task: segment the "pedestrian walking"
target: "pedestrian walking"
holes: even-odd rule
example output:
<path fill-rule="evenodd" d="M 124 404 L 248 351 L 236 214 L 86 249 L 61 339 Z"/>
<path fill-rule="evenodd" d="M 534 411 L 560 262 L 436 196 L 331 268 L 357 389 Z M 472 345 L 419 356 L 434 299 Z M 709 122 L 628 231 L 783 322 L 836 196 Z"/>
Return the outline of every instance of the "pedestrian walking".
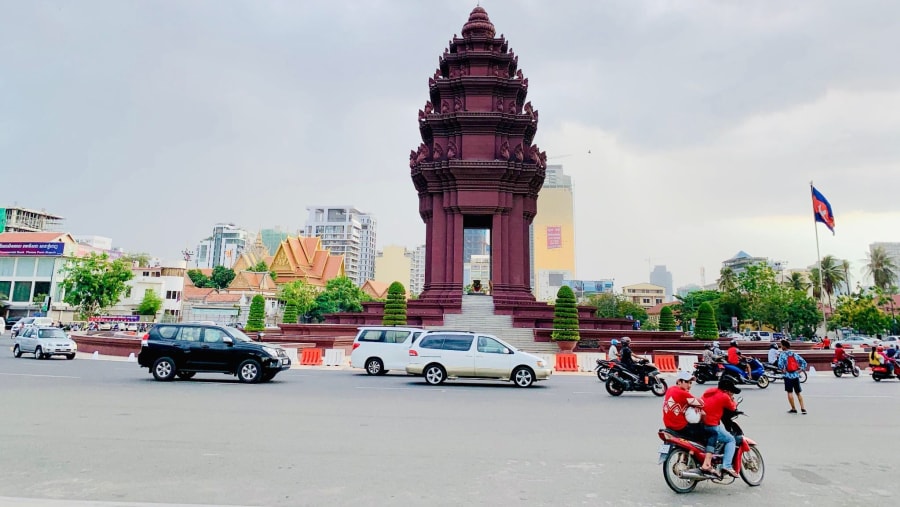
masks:
<path fill-rule="evenodd" d="M 784 371 L 784 381 L 785 389 L 791 409 L 787 412 L 793 415 L 797 413 L 794 397 L 795 392 L 800 406 L 800 410 L 803 415 L 807 414 L 804 401 L 801 393 L 802 391 L 799 376 L 800 371 L 806 369 L 808 363 L 800 355 L 790 349 L 790 342 L 785 339 L 780 341 L 782 352 L 778 358 L 777 366 Z"/>

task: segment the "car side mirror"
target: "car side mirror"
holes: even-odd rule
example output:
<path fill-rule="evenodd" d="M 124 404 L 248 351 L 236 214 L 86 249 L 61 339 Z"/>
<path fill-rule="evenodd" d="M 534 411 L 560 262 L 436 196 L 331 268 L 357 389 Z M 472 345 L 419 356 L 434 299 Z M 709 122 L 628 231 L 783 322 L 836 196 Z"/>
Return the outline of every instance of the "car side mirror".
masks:
<path fill-rule="evenodd" d="M 230 346 L 234 343 L 232 338 L 227 336 L 223 337 L 223 343 L 224 343 Z"/>

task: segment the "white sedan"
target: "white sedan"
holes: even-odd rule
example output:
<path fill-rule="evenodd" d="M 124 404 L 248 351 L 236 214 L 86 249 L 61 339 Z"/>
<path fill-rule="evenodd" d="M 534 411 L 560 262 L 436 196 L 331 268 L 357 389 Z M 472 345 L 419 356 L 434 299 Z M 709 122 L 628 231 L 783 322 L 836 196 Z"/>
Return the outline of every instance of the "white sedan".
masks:
<path fill-rule="evenodd" d="M 835 341 L 834 345 L 841 344 L 843 348 L 866 347 L 870 347 L 877 344 L 878 340 L 871 337 L 860 335 L 850 335 L 846 337 Z"/>
<path fill-rule="evenodd" d="M 62 355 L 71 360 L 75 358 L 77 350 L 77 344 L 67 336 L 62 329 L 51 327 L 29 327 L 16 337 L 13 347 L 14 357 L 19 358 L 24 353 L 34 354 L 35 359 L 46 359 L 56 355 Z"/>

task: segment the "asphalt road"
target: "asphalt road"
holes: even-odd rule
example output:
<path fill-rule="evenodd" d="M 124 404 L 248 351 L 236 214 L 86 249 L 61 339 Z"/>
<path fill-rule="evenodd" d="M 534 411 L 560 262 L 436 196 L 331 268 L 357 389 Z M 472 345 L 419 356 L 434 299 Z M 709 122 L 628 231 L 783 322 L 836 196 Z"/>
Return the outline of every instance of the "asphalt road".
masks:
<path fill-rule="evenodd" d="M 610 397 L 596 378 L 585 374 L 558 375 L 527 390 L 504 383 L 449 382 L 437 388 L 404 374 L 373 378 L 356 371 L 297 368 L 281 374 L 271 384 L 243 385 L 224 375 L 201 375 L 191 381 L 157 382 L 135 363 L 112 361 L 12 358 L 8 334 L 0 342 L 0 506 L 59 507 L 131 506 L 157 504 L 294 506 L 305 505 L 619 505 L 857 505 L 893 502 L 898 477 L 894 463 L 899 452 L 900 383 L 817 375 L 804 385 L 810 415 L 789 415 L 781 382 L 762 391 L 752 387 L 744 390 L 742 408 L 751 416 L 740 421 L 747 434 L 758 442 L 768 467 L 763 485 L 753 489 L 739 481 L 729 486 L 701 485 L 690 495 L 677 495 L 667 487 L 656 459 L 662 400 L 647 393 Z"/>

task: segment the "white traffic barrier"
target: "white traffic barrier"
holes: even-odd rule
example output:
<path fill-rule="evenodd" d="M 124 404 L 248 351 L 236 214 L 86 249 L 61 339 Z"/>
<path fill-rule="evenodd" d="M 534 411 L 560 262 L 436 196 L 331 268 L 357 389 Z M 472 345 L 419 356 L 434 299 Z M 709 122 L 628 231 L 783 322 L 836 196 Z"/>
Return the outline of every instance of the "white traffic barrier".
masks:
<path fill-rule="evenodd" d="M 292 347 L 289 347 L 284 350 L 294 366 L 298 364 L 298 354 L 297 349 Z"/>
<path fill-rule="evenodd" d="M 699 361 L 699 356 L 691 355 L 678 355 L 678 369 L 683 371 L 694 372 L 694 363 Z"/>
<path fill-rule="evenodd" d="M 129 354 L 127 361 L 130 362 L 137 362 L 137 359 L 134 353 L 133 352 Z"/>
<path fill-rule="evenodd" d="M 94 360 L 98 360 L 99 358 L 99 353 L 98 351 L 94 351 L 92 355 L 92 359 Z"/>
<path fill-rule="evenodd" d="M 579 371 L 586 372 L 593 371 L 596 366 L 596 361 L 599 359 L 606 359 L 606 353 L 577 353 Z"/>
<path fill-rule="evenodd" d="M 808 369 L 808 376 L 811 375 L 813 376 L 816 375 L 816 369 L 812 366 L 810 365 Z"/>
<path fill-rule="evenodd" d="M 343 349 L 325 349 L 324 366 L 342 366 L 344 361 L 344 357 L 345 353 Z"/>

